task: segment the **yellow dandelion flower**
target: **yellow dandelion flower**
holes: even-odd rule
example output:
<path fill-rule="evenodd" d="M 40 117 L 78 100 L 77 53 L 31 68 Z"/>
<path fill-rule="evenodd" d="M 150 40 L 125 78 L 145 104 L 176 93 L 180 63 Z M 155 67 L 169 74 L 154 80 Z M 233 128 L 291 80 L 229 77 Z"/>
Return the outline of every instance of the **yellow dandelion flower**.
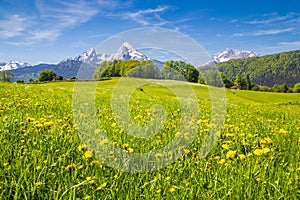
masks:
<path fill-rule="evenodd" d="M 219 161 L 221 159 L 220 156 L 216 156 L 215 159 Z"/>
<path fill-rule="evenodd" d="M 166 177 L 165 180 L 168 181 L 172 178 L 169 177 Z"/>
<path fill-rule="evenodd" d="M 3 165 L 4 167 L 10 164 L 7 162 L 3 163 Z"/>
<path fill-rule="evenodd" d="M 39 166 L 36 166 L 35 169 L 37 170 L 39 170 L 43 167 Z"/>
<path fill-rule="evenodd" d="M 129 148 L 127 149 L 129 153 L 133 153 L 134 151 L 134 149 L 133 148 Z"/>
<path fill-rule="evenodd" d="M 45 126 L 49 127 L 54 125 L 54 122 L 50 121 L 48 122 L 44 122 L 44 124 Z"/>
<path fill-rule="evenodd" d="M 218 163 L 222 165 L 223 164 L 224 164 L 226 160 L 225 159 L 221 159 Z"/>
<path fill-rule="evenodd" d="M 96 160 L 92 160 L 94 161 L 91 161 L 90 165 L 97 165 L 102 164 L 98 161 Z"/>
<path fill-rule="evenodd" d="M 229 159 L 233 159 L 236 155 L 236 151 L 233 151 L 231 150 L 226 153 L 226 158 Z"/>
<path fill-rule="evenodd" d="M 266 154 L 270 152 L 271 151 L 270 148 L 266 148 L 268 147 L 262 149 L 262 150 L 264 154 Z"/>
<path fill-rule="evenodd" d="M 96 188 L 96 190 L 100 190 L 106 187 L 107 185 L 107 183 L 102 183 L 101 185 Z"/>
<path fill-rule="evenodd" d="M 242 160 L 246 158 L 247 157 L 243 154 L 239 154 L 238 156 L 239 160 Z"/>
<path fill-rule="evenodd" d="M 156 193 L 161 193 L 161 189 L 157 189 L 159 190 L 156 190 Z"/>
<path fill-rule="evenodd" d="M 113 123 L 112 122 L 111 127 L 115 128 L 113 127 L 116 127 L 116 123 Z"/>
<path fill-rule="evenodd" d="M 65 169 L 65 170 L 69 170 L 74 169 L 76 168 L 76 164 L 72 163 L 72 164 L 66 166 Z"/>
<path fill-rule="evenodd" d="M 235 135 L 232 133 L 227 133 L 226 132 L 225 137 L 233 137 Z"/>
<path fill-rule="evenodd" d="M 228 150 L 229 150 L 229 146 L 227 144 L 223 144 L 222 147 L 223 149 Z"/>
<path fill-rule="evenodd" d="M 34 126 L 36 126 L 36 128 L 40 128 L 44 127 L 44 125 L 40 123 L 38 123 Z"/>
<path fill-rule="evenodd" d="M 76 148 L 80 151 L 82 151 L 86 150 L 86 146 L 83 144 L 80 145 Z"/>
<path fill-rule="evenodd" d="M 286 130 L 281 128 L 278 133 L 282 134 L 286 134 L 288 132 Z"/>
<path fill-rule="evenodd" d="M 85 200 L 88 200 L 92 198 L 92 197 L 88 195 L 82 198 Z"/>
<path fill-rule="evenodd" d="M 252 153 L 255 155 L 259 156 L 263 154 L 265 152 L 261 149 L 257 149 Z"/>
<path fill-rule="evenodd" d="M 92 152 L 88 151 L 84 151 L 86 152 L 84 153 L 83 157 L 87 159 L 88 158 L 94 157 L 93 156 Z"/>
<path fill-rule="evenodd" d="M 273 142 L 270 138 L 266 137 L 263 139 L 265 140 L 267 144 L 272 144 Z"/>
<path fill-rule="evenodd" d="M 35 185 L 38 186 L 42 185 L 42 182 L 36 182 Z"/>
<path fill-rule="evenodd" d="M 186 153 L 186 155 L 190 153 L 190 150 L 186 149 L 184 152 L 185 155 Z"/>
<path fill-rule="evenodd" d="M 128 143 L 124 143 L 123 145 L 122 143 L 122 147 L 125 149 L 130 145 Z"/>
<path fill-rule="evenodd" d="M 169 187 L 169 192 L 172 193 L 176 191 L 176 188 L 175 187 L 171 187 L 170 189 Z"/>

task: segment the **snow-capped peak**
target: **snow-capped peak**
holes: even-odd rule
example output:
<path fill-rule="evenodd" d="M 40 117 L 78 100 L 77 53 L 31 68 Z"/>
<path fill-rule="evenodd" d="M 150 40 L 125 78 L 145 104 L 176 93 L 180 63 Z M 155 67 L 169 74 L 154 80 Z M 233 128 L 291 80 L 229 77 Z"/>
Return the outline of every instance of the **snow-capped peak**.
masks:
<path fill-rule="evenodd" d="M 75 61 L 81 61 L 87 63 L 91 63 L 99 65 L 102 61 L 126 60 L 130 59 L 139 60 L 137 61 L 149 60 L 149 58 L 136 50 L 130 43 L 126 42 L 124 42 L 115 54 L 104 53 L 100 53 L 98 52 L 93 48 L 89 49 L 88 51 L 81 54 L 81 55 L 66 59 L 60 62 Z"/>
<path fill-rule="evenodd" d="M 210 64 L 215 64 L 220 62 L 224 62 L 229 60 L 231 59 L 244 58 L 257 57 L 260 55 L 252 51 L 239 50 L 235 49 L 226 48 L 225 51 L 217 53 L 214 55 L 209 63 Z"/>
<path fill-rule="evenodd" d="M 149 60 L 149 58 L 136 50 L 132 45 L 127 42 L 124 42 L 113 57 L 113 60 L 126 60 L 131 59 L 141 61 L 145 60 Z"/>
<path fill-rule="evenodd" d="M 0 71 L 12 70 L 20 68 L 28 67 L 31 66 L 31 65 L 25 62 L 15 61 L 11 61 L 8 63 L 0 63 Z"/>

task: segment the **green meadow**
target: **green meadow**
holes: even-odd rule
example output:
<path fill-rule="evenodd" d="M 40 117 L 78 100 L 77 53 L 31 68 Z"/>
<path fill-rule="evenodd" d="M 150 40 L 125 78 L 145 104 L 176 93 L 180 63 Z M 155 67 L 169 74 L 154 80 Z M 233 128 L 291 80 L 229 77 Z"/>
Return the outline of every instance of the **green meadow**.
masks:
<path fill-rule="evenodd" d="M 185 122 L 196 134 L 190 145 L 180 147 L 182 154 L 173 162 L 161 169 L 140 173 L 132 173 L 116 169 L 112 166 L 107 166 L 82 139 L 78 124 L 74 122 L 73 107 L 73 96 L 74 82 L 55 82 L 43 84 L 28 84 L 0 83 L 0 199 L 300 199 L 300 94 L 288 94 L 230 90 L 226 90 L 226 114 L 225 123 L 218 139 L 206 156 L 201 156 L 201 147 L 207 132 L 211 126 L 211 111 L 212 104 L 207 86 L 189 83 L 196 95 L 198 104 L 193 108 L 199 116 Z M 98 82 L 95 94 L 95 112 L 100 130 L 105 130 L 106 140 L 95 141 L 100 145 L 112 144 L 116 148 L 128 155 L 159 150 L 168 144 L 172 139 L 186 134 L 180 132 L 182 109 L 175 94 L 167 87 L 157 84 L 146 84 L 136 89 L 128 100 L 131 121 L 141 127 L 149 125 L 155 117 L 159 117 L 157 133 L 148 138 L 137 138 L 127 134 L 128 130 L 119 125 L 116 120 L 116 114 L 112 112 L 111 100 L 114 89 L 120 79 L 114 78 L 110 80 Z M 166 118 L 160 118 L 162 107 Z M 177 81 L 169 82 L 176 86 Z M 106 157 L 114 159 L 113 154 Z M 84 134 L 98 134 L 96 132 Z"/>

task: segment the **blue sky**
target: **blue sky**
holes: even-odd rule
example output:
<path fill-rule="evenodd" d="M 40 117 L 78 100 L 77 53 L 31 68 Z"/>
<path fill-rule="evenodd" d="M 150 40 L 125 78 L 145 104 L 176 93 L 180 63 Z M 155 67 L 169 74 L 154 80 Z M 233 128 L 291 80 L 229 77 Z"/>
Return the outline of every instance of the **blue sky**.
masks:
<path fill-rule="evenodd" d="M 148 0 L 141 1 L 125 0 L 98 0 L 94 1 L 84 0 L 0 0 L 0 61 L 7 62 L 11 60 L 18 60 L 36 64 L 41 62 L 56 63 L 65 58 L 77 55 L 97 45 L 109 37 L 124 31 L 136 28 L 151 27 L 167 28 L 178 31 L 190 37 L 199 43 L 211 54 L 222 51 L 226 48 L 252 50 L 262 55 L 285 51 L 300 49 L 300 4 L 298 0 L 263 0 L 241 1 L 229 0 L 225 1 L 187 0 L 170 0 L 166 1 Z"/>

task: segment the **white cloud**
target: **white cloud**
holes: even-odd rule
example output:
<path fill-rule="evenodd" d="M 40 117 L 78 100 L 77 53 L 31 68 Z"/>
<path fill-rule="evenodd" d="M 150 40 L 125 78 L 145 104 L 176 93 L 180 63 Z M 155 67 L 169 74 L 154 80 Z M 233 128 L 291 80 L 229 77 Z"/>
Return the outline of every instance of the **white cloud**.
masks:
<path fill-rule="evenodd" d="M 250 24 L 254 24 L 252 25 L 259 24 L 270 24 L 270 23 L 282 21 L 288 19 L 289 17 L 287 14 L 286 16 L 282 16 L 272 17 L 268 19 L 256 20 L 250 21 L 246 23 Z"/>
<path fill-rule="evenodd" d="M 28 17 L 15 14 L 13 15 L 6 16 L 3 20 L 0 20 L 0 37 L 5 38 L 10 38 L 21 35 L 22 34 L 30 27 L 31 23 L 29 18 Z"/>
<path fill-rule="evenodd" d="M 296 28 L 286 28 L 284 29 L 275 29 L 263 30 L 259 30 L 254 32 L 248 33 L 235 33 L 231 36 L 235 37 L 250 36 L 258 36 L 271 35 L 275 35 L 287 32 L 290 32 L 294 30 Z"/>
<path fill-rule="evenodd" d="M 150 25 L 153 26 L 160 26 L 165 24 L 168 23 L 167 21 L 162 18 L 160 14 L 171 8 L 168 6 L 158 6 L 157 8 L 151 9 L 152 8 L 148 9 L 141 10 L 134 12 L 127 12 L 118 14 L 116 15 L 125 18 L 123 19 L 128 19 L 134 21 L 139 24 L 146 26 Z"/>
<path fill-rule="evenodd" d="M 295 47 L 299 47 L 300 49 L 300 41 L 295 41 L 291 42 L 280 42 L 279 44 L 283 46 Z"/>
<path fill-rule="evenodd" d="M 256 32 L 255 32 L 251 35 L 256 36 L 270 35 L 274 35 L 286 32 L 290 32 L 294 30 L 294 28 L 287 28 L 283 29 L 276 29 L 264 30 L 260 30 Z"/>

